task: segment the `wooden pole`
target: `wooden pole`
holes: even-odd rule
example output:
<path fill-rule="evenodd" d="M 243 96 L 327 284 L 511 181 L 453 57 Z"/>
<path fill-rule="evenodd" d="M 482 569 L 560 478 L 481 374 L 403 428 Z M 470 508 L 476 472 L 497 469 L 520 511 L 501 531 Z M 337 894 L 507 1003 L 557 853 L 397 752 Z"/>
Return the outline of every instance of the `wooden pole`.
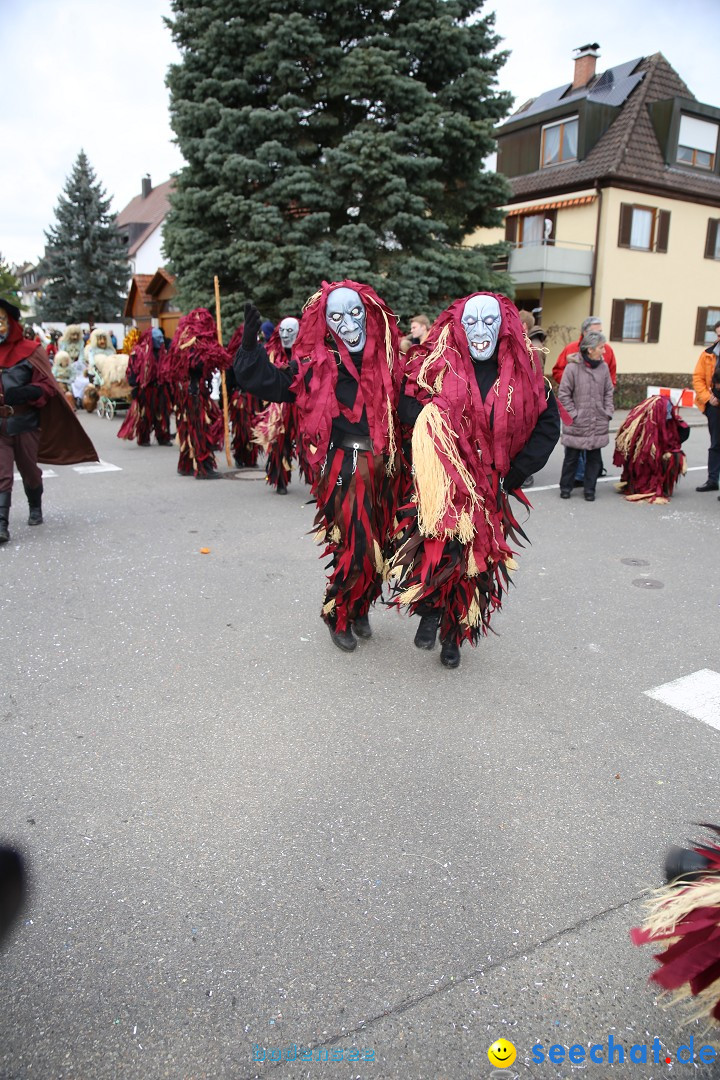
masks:
<path fill-rule="evenodd" d="M 233 463 L 231 454 L 230 443 L 229 410 L 225 371 L 221 370 L 221 381 L 223 405 L 224 429 L 224 433 L 225 449 L 227 463 L 230 467 Z M 214 282 L 216 309 L 216 318 L 218 342 L 222 347 L 223 343 L 221 320 L 219 278 L 215 274 Z"/>

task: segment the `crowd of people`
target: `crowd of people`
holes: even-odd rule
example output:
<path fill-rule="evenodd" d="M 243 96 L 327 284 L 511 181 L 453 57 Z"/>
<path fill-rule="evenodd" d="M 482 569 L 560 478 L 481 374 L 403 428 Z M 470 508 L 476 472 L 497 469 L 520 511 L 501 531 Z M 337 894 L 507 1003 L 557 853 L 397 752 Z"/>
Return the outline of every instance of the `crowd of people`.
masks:
<path fill-rule="evenodd" d="M 372 633 L 369 614 L 387 584 L 391 604 L 419 617 L 414 645 L 430 650 L 440 636 L 442 665 L 457 668 L 463 642 L 476 643 L 501 605 L 524 533 L 516 517 L 516 507 L 531 508 L 525 492 L 561 437 L 565 453 L 558 487 L 564 501 L 581 485 L 585 501 L 592 503 L 603 467 L 602 448 L 609 443 L 617 363 L 596 315 L 584 320 L 579 339 L 565 346 L 552 369 L 558 396 L 544 374 L 547 332 L 504 296 L 479 292 L 456 300 L 433 322 L 422 313 L 412 318 L 403 338 L 395 315 L 370 286 L 349 280 L 323 284 L 299 313 L 287 313 L 276 326 L 263 318 L 251 302 L 225 348 L 211 313 L 202 307 L 181 318 L 171 342 L 157 327 L 128 335 L 120 355 L 111 332 L 72 325 L 48 343 L 53 370 L 33 334 L 22 331 L 17 308 L 3 301 L 0 306 L 0 543 L 7 539 L 13 460 L 21 473 L 30 506 L 30 524 L 41 522 L 39 461 L 61 461 L 40 444 L 40 414 L 54 397 L 65 402 L 64 418 L 113 380 L 124 381 L 130 407 L 117 435 L 142 445 L 178 446 L 178 474 L 204 480 L 219 477 L 216 454 L 225 445 L 236 467 L 255 467 L 262 449 L 268 486 L 285 495 L 296 467 L 317 502 L 316 529 L 330 568 L 320 612 L 335 646 L 348 653 Z M 632 409 L 617 434 L 613 461 L 623 469 L 618 489 L 630 500 L 667 501 L 685 468 L 682 445 L 689 431 L 670 399 L 656 397 Z M 708 480 L 698 491 L 718 490 L 720 467 L 720 322 L 716 343 L 703 351 L 695 372 L 696 401 L 708 419 L 710 438 Z M 78 452 L 85 461 L 97 458 L 88 441 Z M 212 391 L 219 374 L 222 390 L 219 403 Z"/>

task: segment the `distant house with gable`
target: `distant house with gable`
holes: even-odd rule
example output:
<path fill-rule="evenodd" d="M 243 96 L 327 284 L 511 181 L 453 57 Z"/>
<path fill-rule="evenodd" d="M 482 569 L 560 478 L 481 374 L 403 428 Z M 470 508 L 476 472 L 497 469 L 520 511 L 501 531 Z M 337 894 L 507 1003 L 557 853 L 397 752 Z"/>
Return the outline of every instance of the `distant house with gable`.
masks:
<path fill-rule="evenodd" d="M 163 225 L 169 209 L 169 198 L 173 185 L 172 178 L 153 188 L 150 176 L 142 178 L 141 193 L 132 199 L 117 216 L 117 224 L 128 245 L 128 258 L 131 268 L 132 279 L 123 314 L 134 322 L 141 331 L 153 325 L 160 326 L 168 337 L 172 337 L 182 312 L 173 304 L 175 278 L 163 267 Z"/>

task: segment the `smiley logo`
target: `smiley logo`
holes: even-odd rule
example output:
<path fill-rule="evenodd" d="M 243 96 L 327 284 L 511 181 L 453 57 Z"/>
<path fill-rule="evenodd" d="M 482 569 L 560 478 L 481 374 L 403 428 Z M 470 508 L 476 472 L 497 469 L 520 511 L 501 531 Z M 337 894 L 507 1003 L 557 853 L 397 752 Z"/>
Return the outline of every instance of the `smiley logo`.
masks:
<path fill-rule="evenodd" d="M 488 1048 L 488 1058 L 491 1064 L 497 1068 L 506 1068 L 512 1065 L 516 1058 L 516 1050 L 513 1044 L 504 1039 L 498 1039 Z"/>

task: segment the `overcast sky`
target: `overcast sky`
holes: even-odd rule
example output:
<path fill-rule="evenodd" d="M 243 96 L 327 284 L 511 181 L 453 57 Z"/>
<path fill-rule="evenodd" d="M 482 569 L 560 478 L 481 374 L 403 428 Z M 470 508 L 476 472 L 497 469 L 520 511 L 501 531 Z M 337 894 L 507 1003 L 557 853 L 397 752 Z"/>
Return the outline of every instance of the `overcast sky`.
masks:
<path fill-rule="evenodd" d="M 0 112 L 0 143 L 4 160 L 0 172 L 0 254 L 11 262 L 34 261 L 43 253 L 44 231 L 53 223 L 55 205 L 81 147 L 119 212 L 141 188 L 141 178 L 148 172 L 157 184 L 183 165 L 168 122 L 168 96 L 163 77 L 177 55 L 162 17 L 171 15 L 170 0 L 17 0 L 0 0 L 2 39 L 3 108 Z M 700 101 L 720 106 L 716 50 L 720 27 L 720 0 L 605 0 L 601 3 L 582 0 L 487 0 L 483 12 L 496 11 L 496 27 L 511 55 L 501 74 L 500 85 L 515 96 L 517 104 L 572 79 L 574 48 L 596 40 L 601 46 L 598 70 L 660 50 Z"/>

